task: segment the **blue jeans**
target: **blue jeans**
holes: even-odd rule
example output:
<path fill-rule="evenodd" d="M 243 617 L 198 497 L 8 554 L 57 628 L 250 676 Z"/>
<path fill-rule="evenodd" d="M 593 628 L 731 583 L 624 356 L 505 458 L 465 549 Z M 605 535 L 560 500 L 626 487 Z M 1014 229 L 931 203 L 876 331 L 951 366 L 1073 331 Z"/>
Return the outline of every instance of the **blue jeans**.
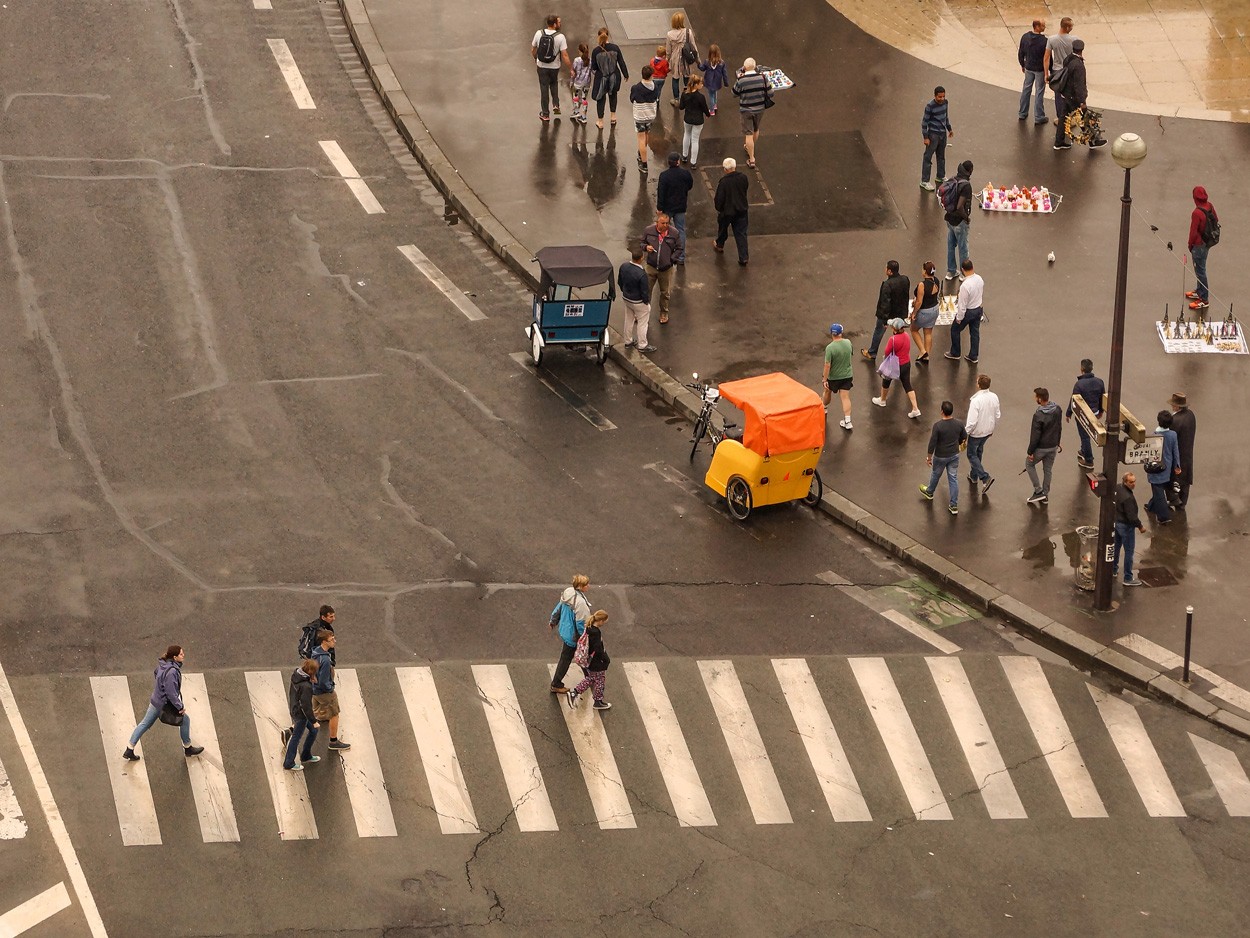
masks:
<path fill-rule="evenodd" d="M 674 77 L 671 77 L 672 90 L 674 99 L 679 99 L 681 94 L 685 87 L 689 79 Z"/>
<path fill-rule="evenodd" d="M 947 134 L 932 134 L 928 137 L 930 141 L 925 147 L 921 171 L 921 179 L 924 183 L 929 181 L 931 172 L 931 166 L 935 153 L 937 160 L 937 178 L 943 181 L 945 177 L 945 153 Z"/>
<path fill-rule="evenodd" d="M 1040 123 L 1047 121 L 1044 103 L 1044 96 L 1046 85 L 1043 71 L 1025 71 L 1024 80 L 1019 105 L 1019 118 L 1023 120 L 1028 117 L 1030 95 L 1034 96 L 1034 121 Z"/>
<path fill-rule="evenodd" d="M 1113 566 L 1115 570 L 1119 569 L 1121 549 L 1124 549 L 1124 578 L 1126 582 L 1134 578 L 1133 568 L 1136 529 L 1126 522 L 1116 521 L 1114 525 L 1114 531 L 1113 542 L 1114 546 L 1113 561 Z"/>
<path fill-rule="evenodd" d="M 675 263 L 684 264 L 685 258 L 686 236 L 686 224 L 687 212 L 681 212 L 679 213 L 670 213 L 670 218 L 680 237 L 680 247 L 675 259 Z"/>
<path fill-rule="evenodd" d="M 136 727 L 129 741 L 129 748 L 133 749 L 140 739 L 158 720 L 160 709 L 150 703 L 144 717 Z M 182 742 L 185 747 L 190 745 L 190 720 L 189 715 L 184 713 L 182 723 L 179 728 Z"/>
<path fill-rule="evenodd" d="M 717 97 L 718 91 L 714 90 L 709 90 L 709 108 L 711 111 L 715 111 L 717 107 Z"/>
<path fill-rule="evenodd" d="M 1200 243 L 1190 249 L 1196 283 L 1195 291 L 1203 302 L 1209 301 L 1209 288 L 1207 276 L 1207 260 L 1210 246 Z"/>
<path fill-rule="evenodd" d="M 979 334 L 982 315 L 982 307 L 967 310 L 963 320 L 952 323 L 951 330 L 951 337 L 950 354 L 956 358 L 961 355 L 961 335 L 965 327 L 969 335 L 969 347 L 968 356 L 972 359 L 979 359 Z"/>
<path fill-rule="evenodd" d="M 877 353 L 887 325 L 887 320 L 877 319 L 868 350 L 869 354 L 875 357 Z"/>
<path fill-rule="evenodd" d="M 308 761 L 312 755 L 312 746 L 319 733 L 319 729 L 313 727 L 313 721 L 301 718 L 294 721 L 293 728 L 287 747 L 283 766 L 286 770 L 293 768 L 297 749 L 302 735 L 307 729 L 307 736 L 300 757 L 301 762 Z"/>
<path fill-rule="evenodd" d="M 984 449 L 989 437 L 981 437 L 969 436 L 968 440 L 967 453 L 971 469 L 970 476 L 973 481 L 988 481 L 991 477 L 984 467 L 982 461 Z"/>
<path fill-rule="evenodd" d="M 952 275 L 957 275 L 960 269 L 957 265 L 956 251 L 958 247 L 958 264 L 968 259 L 968 225 L 966 221 L 953 226 L 948 223 L 948 235 L 947 272 Z"/>
<path fill-rule="evenodd" d="M 931 478 L 926 490 L 932 495 L 936 493 L 936 487 L 943 472 L 945 472 L 947 479 L 951 506 L 958 506 L 958 474 L 959 454 L 949 457 L 933 457 Z"/>
<path fill-rule="evenodd" d="M 1167 497 L 1171 482 L 1166 481 L 1162 483 L 1150 482 L 1152 495 L 1145 507 L 1146 512 L 1153 512 L 1159 521 L 1168 521 L 1171 517 L 1171 512 Z"/>

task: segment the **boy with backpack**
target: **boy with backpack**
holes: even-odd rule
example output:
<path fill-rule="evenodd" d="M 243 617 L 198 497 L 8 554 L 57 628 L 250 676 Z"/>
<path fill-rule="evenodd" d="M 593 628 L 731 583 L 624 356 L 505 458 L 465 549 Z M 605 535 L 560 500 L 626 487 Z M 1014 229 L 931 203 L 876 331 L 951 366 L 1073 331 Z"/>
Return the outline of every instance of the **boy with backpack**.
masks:
<path fill-rule="evenodd" d="M 557 15 L 549 15 L 546 19 L 546 27 L 535 32 L 531 45 L 531 53 L 536 63 L 540 89 L 540 120 L 546 122 L 550 120 L 549 105 L 554 105 L 554 114 L 560 116 L 559 89 L 560 72 L 562 64 L 572 72 L 566 37 L 559 31 L 562 19 Z"/>
<path fill-rule="evenodd" d="M 922 175 L 919 188 L 929 191 L 934 191 L 935 185 L 929 181 L 935 153 L 937 160 L 937 185 L 942 184 L 945 178 L 945 151 L 948 138 L 953 138 L 953 128 L 949 121 L 948 112 L 949 107 L 944 87 L 938 85 L 934 90 L 934 99 L 926 104 L 922 118 L 921 129 L 925 147 L 922 163 Z"/>
<path fill-rule="evenodd" d="M 324 631 L 334 634 L 333 624 L 336 616 L 333 606 L 323 604 L 320 608 L 318 618 L 302 627 L 300 639 L 297 644 L 297 658 L 301 663 L 313 658 L 315 649 L 319 643 L 317 636 L 319 632 Z M 283 747 L 287 747 L 295 724 L 280 731 L 281 738 Z M 335 660 L 335 653 L 332 646 L 329 652 L 332 664 Z"/>
<path fill-rule="evenodd" d="M 1220 239 L 1220 226 L 1219 219 L 1204 187 L 1196 186 L 1192 192 L 1195 207 L 1192 213 L 1188 244 L 1196 280 L 1195 290 L 1186 293 L 1186 298 L 1193 300 L 1189 305 L 1190 310 L 1203 310 L 1209 307 L 1209 284 L 1207 276 L 1207 259 L 1210 248 L 1218 244 Z"/>
<path fill-rule="evenodd" d="M 958 248 L 958 264 L 967 261 L 969 256 L 968 233 L 974 196 L 970 179 L 974 167 L 972 161 L 966 160 L 959 165 L 955 179 L 944 181 L 938 188 L 938 195 L 945 213 L 944 218 L 948 226 L 947 281 L 955 279 L 958 271 L 956 253 Z"/>

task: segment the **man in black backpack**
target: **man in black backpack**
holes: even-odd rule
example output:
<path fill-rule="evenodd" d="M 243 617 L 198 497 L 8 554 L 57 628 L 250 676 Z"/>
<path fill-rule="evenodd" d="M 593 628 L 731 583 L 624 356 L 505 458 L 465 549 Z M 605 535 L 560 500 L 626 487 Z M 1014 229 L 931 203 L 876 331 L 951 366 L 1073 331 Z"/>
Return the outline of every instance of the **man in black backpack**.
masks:
<path fill-rule="evenodd" d="M 301 662 L 311 659 L 318 644 L 317 635 L 322 631 L 334 632 L 333 624 L 336 616 L 333 606 L 323 604 L 319 611 L 319 618 L 302 627 L 300 639 L 297 646 L 297 659 Z M 287 747 L 292 731 L 292 726 L 281 730 L 282 745 Z M 335 658 L 335 652 L 332 646 L 329 651 L 332 662 Z"/>
<path fill-rule="evenodd" d="M 939 188 L 939 196 L 946 211 L 944 216 L 948 229 L 947 273 L 946 280 L 954 280 L 958 275 L 957 258 L 960 264 L 969 259 L 968 233 L 974 196 L 970 179 L 974 167 L 972 161 L 966 160 L 959 164 L 955 180 L 949 180 Z"/>
<path fill-rule="evenodd" d="M 572 72 L 566 37 L 560 32 L 561 18 L 553 14 L 546 17 L 546 28 L 535 32 L 531 45 L 531 53 L 536 63 L 540 89 L 540 120 L 546 122 L 550 120 L 549 102 L 553 107 L 555 115 L 559 116 L 561 112 L 559 101 L 559 82 L 562 66 Z"/>
<path fill-rule="evenodd" d="M 1186 297 L 1192 301 L 1188 307 L 1196 312 L 1209 307 L 1209 284 L 1207 274 L 1207 261 L 1209 249 L 1219 243 L 1220 229 L 1218 217 L 1204 187 L 1196 186 L 1192 192 L 1195 207 L 1191 214 L 1191 223 L 1188 242 L 1196 283 L 1195 290 L 1187 292 Z"/>

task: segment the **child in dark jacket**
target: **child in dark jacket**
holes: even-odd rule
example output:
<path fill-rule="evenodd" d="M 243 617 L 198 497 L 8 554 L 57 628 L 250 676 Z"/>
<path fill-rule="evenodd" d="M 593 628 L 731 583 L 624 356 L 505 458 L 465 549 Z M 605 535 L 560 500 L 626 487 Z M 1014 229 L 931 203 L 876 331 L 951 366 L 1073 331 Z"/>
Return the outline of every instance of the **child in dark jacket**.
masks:
<path fill-rule="evenodd" d="M 708 49 L 708 59 L 700 64 L 699 68 L 704 72 L 704 85 L 708 91 L 709 99 L 710 115 L 715 115 L 717 108 L 717 97 L 719 90 L 729 84 L 726 70 L 721 51 L 717 44 L 711 44 Z"/>
<path fill-rule="evenodd" d="M 597 710 L 609 710 L 612 705 L 604 699 L 606 673 L 610 660 L 602 639 L 601 626 L 608 620 L 608 612 L 597 609 L 586 623 L 586 634 L 588 645 L 588 663 L 584 670 L 585 678 L 565 697 L 571 709 L 575 707 L 578 699 L 588 688 L 592 689 L 593 707 Z"/>

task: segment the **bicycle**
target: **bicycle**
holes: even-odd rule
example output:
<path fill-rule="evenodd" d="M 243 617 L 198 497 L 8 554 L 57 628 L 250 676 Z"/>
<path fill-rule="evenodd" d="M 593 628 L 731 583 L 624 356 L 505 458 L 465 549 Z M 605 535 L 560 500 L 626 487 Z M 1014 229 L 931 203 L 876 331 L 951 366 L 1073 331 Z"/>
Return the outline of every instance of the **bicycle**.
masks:
<path fill-rule="evenodd" d="M 705 435 L 710 437 L 714 449 L 726 437 L 727 433 L 736 424 L 726 423 L 719 429 L 712 420 L 713 413 L 720 398 L 719 390 L 707 381 L 700 382 L 698 373 L 693 373 L 694 382 L 684 386 L 699 396 L 703 406 L 695 422 L 689 461 L 693 462 L 700 443 Z"/>

